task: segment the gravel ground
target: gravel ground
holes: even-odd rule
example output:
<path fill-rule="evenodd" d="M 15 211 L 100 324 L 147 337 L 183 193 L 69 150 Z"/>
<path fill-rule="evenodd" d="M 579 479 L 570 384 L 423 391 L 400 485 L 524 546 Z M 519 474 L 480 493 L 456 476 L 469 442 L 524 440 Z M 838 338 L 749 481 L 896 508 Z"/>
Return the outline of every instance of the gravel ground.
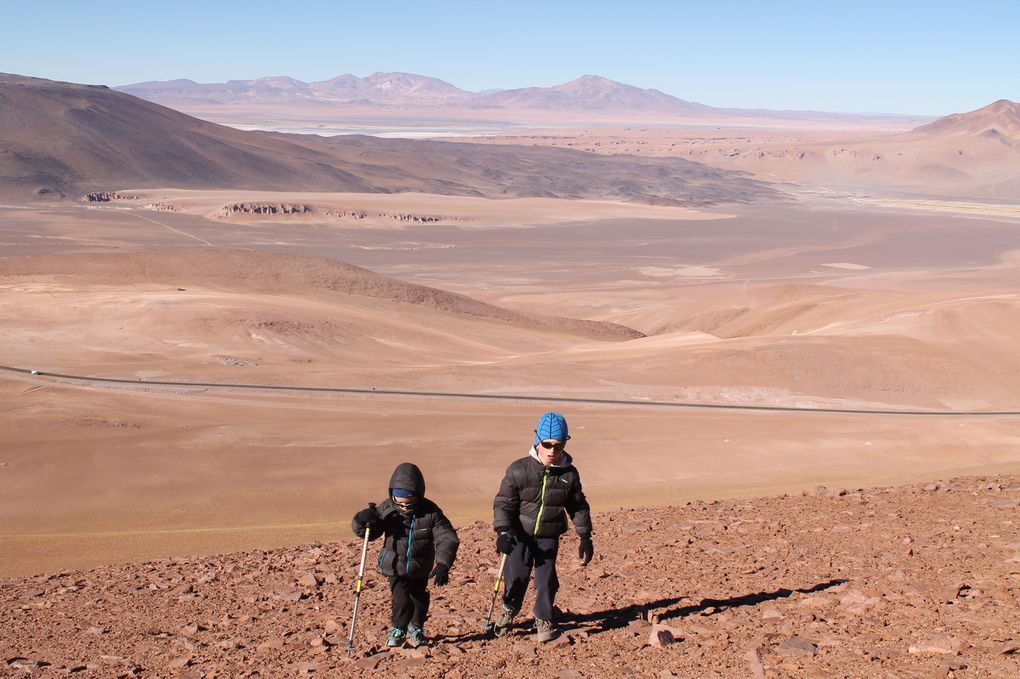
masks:
<path fill-rule="evenodd" d="M 956 479 L 936 484 L 874 489 L 806 489 L 802 495 L 711 502 L 594 514 L 596 559 L 584 569 L 575 560 L 577 537 L 565 536 L 560 555 L 560 638 L 541 646 L 524 614 L 511 637 L 493 640 L 481 633 L 498 562 L 490 528 L 480 523 L 459 527 L 462 551 L 446 588 L 434 588 L 427 647 L 386 651 L 389 595 L 384 577 L 369 571 L 351 660 L 346 649 L 360 545 L 344 526 L 337 527 L 341 542 L 209 557 L 179 558 L 0 581 L 0 673 L 6 676 L 151 677 L 409 676 L 420 677 L 530 676 L 539 677 L 1016 677 L 1020 669 L 1020 480 L 1004 476 Z"/>

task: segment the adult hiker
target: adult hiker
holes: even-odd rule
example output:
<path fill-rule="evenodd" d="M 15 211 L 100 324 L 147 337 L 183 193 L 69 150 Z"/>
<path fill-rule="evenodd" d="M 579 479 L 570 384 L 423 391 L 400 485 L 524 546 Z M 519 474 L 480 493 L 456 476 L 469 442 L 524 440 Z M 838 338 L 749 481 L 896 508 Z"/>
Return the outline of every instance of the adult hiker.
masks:
<path fill-rule="evenodd" d="M 352 530 L 361 538 L 368 527 L 370 541 L 382 535 L 385 539 L 378 561 L 378 570 L 389 578 L 392 601 L 391 629 L 387 641 L 388 647 L 401 647 L 405 643 L 416 648 L 427 641 L 424 629 L 430 602 L 430 595 L 427 588 L 429 577 L 438 587 L 448 584 L 450 570 L 454 563 L 459 544 L 455 529 L 439 507 L 425 496 L 425 481 L 421 471 L 415 464 L 403 463 L 396 467 L 389 482 L 388 498 L 381 503 L 359 511 L 352 520 Z"/>
<path fill-rule="evenodd" d="M 538 641 L 545 642 L 555 639 L 557 633 L 553 616 L 554 604 L 559 584 L 556 567 L 560 536 L 567 531 L 569 516 L 580 539 L 578 556 L 586 566 L 594 555 L 589 505 L 583 492 L 579 474 L 564 446 L 570 438 L 566 419 L 560 413 L 550 412 L 542 415 L 535 430 L 534 442 L 529 453 L 509 466 L 494 501 L 494 524 L 497 552 L 507 555 L 502 615 L 496 621 L 494 631 L 497 636 L 504 636 L 512 626 L 514 616 L 520 611 L 529 580 L 534 571 L 535 591 L 534 617 Z"/>

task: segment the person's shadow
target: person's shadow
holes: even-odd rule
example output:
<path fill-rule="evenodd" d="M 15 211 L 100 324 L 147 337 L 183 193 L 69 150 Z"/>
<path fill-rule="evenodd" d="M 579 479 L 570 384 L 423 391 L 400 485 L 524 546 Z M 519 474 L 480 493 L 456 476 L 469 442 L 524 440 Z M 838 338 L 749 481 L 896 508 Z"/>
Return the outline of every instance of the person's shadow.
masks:
<path fill-rule="evenodd" d="M 780 588 L 774 591 L 753 593 L 722 599 L 706 598 L 695 604 L 672 608 L 690 597 L 674 597 L 584 614 L 564 613 L 557 619 L 561 634 L 580 629 L 590 636 L 625 627 L 636 619 L 647 619 L 650 613 L 660 621 L 685 617 L 698 613 L 705 615 L 715 615 L 728 609 L 757 605 L 765 602 L 791 597 L 794 593 L 807 594 L 823 591 L 849 581 L 839 578 L 816 584 L 810 587 L 795 589 Z M 436 637 L 435 642 L 452 643 L 461 643 L 493 639 L 491 632 L 480 631 L 463 633 L 458 635 L 445 635 Z M 514 627 L 522 628 L 520 620 Z"/>
<path fill-rule="evenodd" d="M 845 579 L 833 579 L 806 588 L 792 589 L 782 588 L 769 592 L 758 592 L 722 599 L 704 598 L 699 603 L 678 607 L 674 606 L 690 597 L 676 597 L 660 599 L 655 601 L 585 614 L 566 613 L 561 617 L 559 627 L 565 632 L 575 629 L 584 629 L 588 636 L 627 626 L 636 619 L 648 618 L 649 614 L 661 621 L 677 618 L 682 618 L 698 613 L 705 615 L 714 615 L 728 609 L 757 605 L 765 602 L 791 597 L 794 593 L 808 594 L 822 591 L 849 582 Z M 663 607 L 668 610 L 659 612 Z"/>

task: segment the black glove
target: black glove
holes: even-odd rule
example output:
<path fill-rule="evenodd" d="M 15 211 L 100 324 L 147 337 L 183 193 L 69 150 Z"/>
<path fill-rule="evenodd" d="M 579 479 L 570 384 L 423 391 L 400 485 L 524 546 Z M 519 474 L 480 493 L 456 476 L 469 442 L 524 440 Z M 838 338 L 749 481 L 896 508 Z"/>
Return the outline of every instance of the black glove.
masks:
<path fill-rule="evenodd" d="M 513 547 L 513 540 L 510 534 L 506 531 L 497 533 L 496 546 L 497 553 L 509 555 L 512 551 Z"/>
<path fill-rule="evenodd" d="M 594 553 L 594 547 L 590 536 L 581 536 L 578 552 L 579 558 L 582 559 L 582 565 L 588 565 L 592 560 Z"/>
<path fill-rule="evenodd" d="M 449 580 L 449 573 L 450 567 L 441 563 L 436 563 L 429 576 L 429 577 L 434 579 L 434 584 L 437 586 L 444 586 L 448 584 Z"/>
<path fill-rule="evenodd" d="M 356 527 L 360 528 L 359 532 L 362 536 L 367 528 L 373 534 L 378 533 L 378 527 L 379 517 L 374 506 L 370 506 L 358 512 L 354 517 L 354 523 Z"/>

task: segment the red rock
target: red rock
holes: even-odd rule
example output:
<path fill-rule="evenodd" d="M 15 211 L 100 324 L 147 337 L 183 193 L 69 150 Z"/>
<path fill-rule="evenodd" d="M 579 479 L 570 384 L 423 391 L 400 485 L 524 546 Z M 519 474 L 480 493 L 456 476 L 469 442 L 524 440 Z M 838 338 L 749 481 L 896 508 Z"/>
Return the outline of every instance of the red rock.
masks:
<path fill-rule="evenodd" d="M 668 626 L 656 623 L 651 626 L 648 638 L 646 645 L 661 648 L 672 644 L 677 641 L 678 634 L 675 634 L 676 631 Z"/>
<path fill-rule="evenodd" d="M 960 651 L 962 644 L 959 640 L 951 636 L 940 633 L 936 633 L 931 635 L 925 643 L 909 647 L 908 652 L 912 654 L 955 654 Z"/>
<path fill-rule="evenodd" d="M 389 654 L 385 652 L 375 653 L 355 661 L 355 664 L 364 669 L 371 671 L 373 671 L 377 669 L 379 665 Z"/>
<path fill-rule="evenodd" d="M 813 655 L 817 654 L 818 650 L 816 645 L 807 639 L 799 635 L 795 635 L 786 640 L 779 645 L 776 650 L 783 655 Z"/>
<path fill-rule="evenodd" d="M 747 661 L 752 679 L 765 679 L 766 674 L 762 660 L 763 656 L 763 650 L 760 646 L 756 646 L 749 649 L 744 653 L 743 658 Z"/>
<path fill-rule="evenodd" d="M 307 673 L 314 672 L 320 668 L 321 664 L 316 661 L 305 661 L 288 664 L 288 668 L 296 670 L 301 673 Z"/>
<path fill-rule="evenodd" d="M 1001 655 L 1011 655 L 1020 651 L 1020 641 L 1011 640 L 1004 643 L 999 649 L 997 653 Z"/>
<path fill-rule="evenodd" d="M 300 576 L 297 580 L 297 584 L 302 587 L 311 588 L 318 587 L 321 581 L 314 573 L 309 572 Z"/>
<path fill-rule="evenodd" d="M 282 650 L 285 645 L 285 640 L 281 637 L 264 640 L 256 646 L 256 649 L 260 651 L 273 650 Z"/>
<path fill-rule="evenodd" d="M 285 601 L 299 601 L 307 597 L 307 594 L 303 592 L 299 589 L 291 586 L 285 586 L 277 589 L 275 595 L 277 598 Z"/>

